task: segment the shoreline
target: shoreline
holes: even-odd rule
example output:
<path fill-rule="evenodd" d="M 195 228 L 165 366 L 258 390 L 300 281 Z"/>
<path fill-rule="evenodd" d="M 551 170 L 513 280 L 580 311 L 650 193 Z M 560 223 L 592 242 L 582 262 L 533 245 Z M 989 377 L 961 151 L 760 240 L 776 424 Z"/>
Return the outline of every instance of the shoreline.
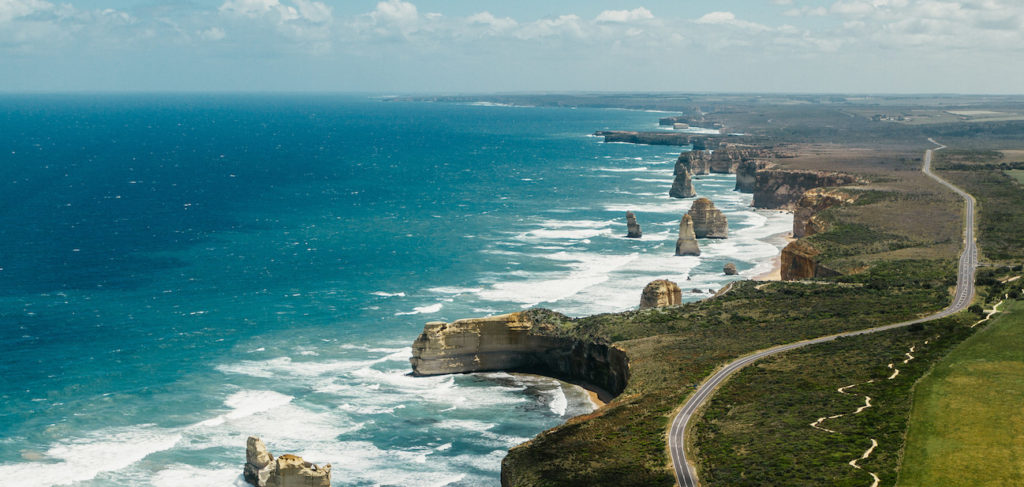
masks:
<path fill-rule="evenodd" d="M 759 281 L 782 281 L 781 272 L 781 248 L 780 253 L 772 258 L 772 269 L 763 273 L 757 275 L 751 278 L 752 280 Z M 778 234 L 770 236 L 767 240 L 777 239 L 786 241 L 787 244 L 798 240 L 792 236 L 792 232 L 783 232 Z"/>

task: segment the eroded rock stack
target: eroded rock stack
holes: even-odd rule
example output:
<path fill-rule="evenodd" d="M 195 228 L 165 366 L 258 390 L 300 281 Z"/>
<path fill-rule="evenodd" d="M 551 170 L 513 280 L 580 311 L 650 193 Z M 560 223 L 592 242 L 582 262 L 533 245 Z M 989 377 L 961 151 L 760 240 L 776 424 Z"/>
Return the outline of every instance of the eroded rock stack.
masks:
<path fill-rule="evenodd" d="M 671 281 L 662 279 L 650 282 L 643 290 L 639 307 L 641 309 L 656 308 L 681 304 L 681 288 L 675 283 Z"/>
<path fill-rule="evenodd" d="M 642 232 L 640 227 L 633 212 L 627 210 L 626 214 L 627 226 L 627 238 L 642 238 Z"/>
<path fill-rule="evenodd" d="M 719 209 L 715 208 L 713 202 L 706 198 L 698 198 L 692 205 L 688 213 L 692 219 L 694 232 L 697 238 L 727 238 L 728 230 L 727 218 Z"/>
<path fill-rule="evenodd" d="M 700 256 L 700 251 L 699 246 L 694 231 L 694 227 L 692 217 L 688 214 L 684 214 L 681 220 L 679 231 L 679 236 L 676 243 L 675 255 L 680 256 Z"/>
<path fill-rule="evenodd" d="M 724 265 L 723 271 L 725 275 L 737 275 L 738 273 L 737 269 L 735 265 L 735 264 L 730 262 Z"/>
<path fill-rule="evenodd" d="M 679 174 L 683 172 L 683 168 L 688 169 L 691 175 L 704 175 L 709 174 L 709 164 L 711 156 L 711 152 L 704 150 L 695 150 L 681 153 L 676 162 L 674 173 Z"/>
<path fill-rule="evenodd" d="M 669 193 L 670 197 L 677 198 L 691 198 L 696 196 L 695 188 L 692 183 L 692 178 L 689 170 L 682 166 L 682 172 L 676 172 L 674 181 Z M 677 163 L 677 169 L 680 169 L 679 165 Z"/>
<path fill-rule="evenodd" d="M 244 481 L 257 487 L 330 487 L 330 477 L 331 465 L 329 464 L 321 468 L 294 455 L 285 454 L 276 459 L 270 454 L 265 445 L 259 438 L 250 436 L 247 441 L 246 456 L 246 462 L 243 472 Z"/>

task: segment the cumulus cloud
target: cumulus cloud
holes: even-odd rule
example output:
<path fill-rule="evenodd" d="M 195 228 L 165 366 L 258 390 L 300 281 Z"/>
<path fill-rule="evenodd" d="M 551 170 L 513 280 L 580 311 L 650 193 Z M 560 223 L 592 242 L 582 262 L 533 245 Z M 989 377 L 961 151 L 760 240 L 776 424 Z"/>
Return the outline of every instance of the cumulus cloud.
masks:
<path fill-rule="evenodd" d="M 197 34 L 200 39 L 211 41 L 218 41 L 223 39 L 227 36 L 224 30 L 218 27 L 212 27 L 207 29 L 199 31 Z"/>
<path fill-rule="evenodd" d="M 769 30 L 767 26 L 757 23 L 738 19 L 732 12 L 724 11 L 715 11 L 704 15 L 696 20 L 697 24 L 720 25 L 725 25 L 732 26 L 744 29 L 760 31 Z"/>
<path fill-rule="evenodd" d="M 632 10 L 604 10 L 594 19 L 598 22 L 626 23 L 654 19 L 654 15 L 647 9 L 643 7 L 639 7 Z"/>
<path fill-rule="evenodd" d="M 507 31 L 515 28 L 519 25 L 517 21 L 508 17 L 498 18 L 489 12 L 485 11 L 470 16 L 466 18 L 466 22 L 472 25 L 481 25 L 489 27 L 494 30 L 499 31 Z"/>
<path fill-rule="evenodd" d="M 29 16 L 35 13 L 52 10 L 55 6 L 48 2 L 40 0 L 0 0 L 0 22 L 9 22 L 15 19 Z"/>

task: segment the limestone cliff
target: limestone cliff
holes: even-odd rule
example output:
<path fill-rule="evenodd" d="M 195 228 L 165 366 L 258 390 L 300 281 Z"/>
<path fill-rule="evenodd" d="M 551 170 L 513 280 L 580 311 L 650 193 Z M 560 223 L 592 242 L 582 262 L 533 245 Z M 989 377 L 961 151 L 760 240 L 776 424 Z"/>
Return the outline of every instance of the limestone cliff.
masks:
<path fill-rule="evenodd" d="M 730 262 L 730 263 L 725 264 L 723 268 L 723 273 L 726 275 L 737 275 L 738 273 L 737 269 L 735 265 L 735 264 Z"/>
<path fill-rule="evenodd" d="M 681 220 L 679 230 L 679 236 L 676 242 L 675 256 L 700 256 L 700 250 L 694 231 L 692 217 L 688 214 L 684 214 Z"/>
<path fill-rule="evenodd" d="M 728 225 L 726 216 L 718 209 L 714 205 L 712 201 L 706 198 L 698 198 L 692 205 L 687 215 L 692 218 L 694 232 L 697 238 L 727 238 L 728 232 Z"/>
<path fill-rule="evenodd" d="M 756 180 L 753 196 L 753 206 L 759 208 L 794 210 L 798 201 L 805 192 L 813 188 L 843 186 L 862 182 L 853 175 L 832 172 L 776 169 L 765 169 L 757 171 Z"/>
<path fill-rule="evenodd" d="M 841 190 L 824 188 L 815 188 L 804 193 L 796 205 L 793 223 L 793 236 L 799 238 L 816 234 L 828 230 L 827 222 L 818 218 L 818 214 L 829 208 L 855 202 L 858 196 Z"/>
<path fill-rule="evenodd" d="M 772 150 L 765 148 L 746 145 L 732 144 L 723 143 L 713 152 L 709 164 L 709 169 L 711 173 L 737 173 L 739 165 L 744 161 L 756 159 L 770 159 L 774 157 Z"/>
<path fill-rule="evenodd" d="M 627 210 L 626 214 L 627 226 L 627 238 L 642 238 L 642 232 L 640 227 L 633 212 Z"/>
<path fill-rule="evenodd" d="M 648 132 L 626 131 L 598 131 L 593 135 L 603 136 L 606 143 L 617 142 L 638 144 L 655 145 L 683 146 L 690 145 L 690 138 L 688 134 L 671 132 Z"/>
<path fill-rule="evenodd" d="M 787 245 L 781 252 L 781 276 L 783 280 L 793 280 L 808 279 L 818 277 L 828 277 L 841 274 L 820 264 L 817 259 L 821 252 L 804 240 L 796 240 Z"/>
<path fill-rule="evenodd" d="M 539 374 L 572 382 L 582 382 L 599 388 L 612 395 L 618 395 L 625 388 L 629 375 L 628 356 L 621 350 L 601 341 L 584 340 L 567 335 L 559 328 L 558 323 L 572 321 L 567 317 L 544 309 L 533 309 L 527 311 L 489 317 L 458 320 L 451 323 L 435 322 L 427 323 L 423 331 L 413 344 L 413 355 L 410 359 L 414 376 L 493 371 L 507 371 Z"/>
<path fill-rule="evenodd" d="M 259 438 L 250 436 L 247 441 L 246 462 L 243 472 L 243 477 L 246 482 L 257 487 L 330 487 L 330 479 L 331 465 L 329 464 L 321 468 L 294 455 L 285 454 L 276 459 L 270 454 L 265 445 Z"/>
<path fill-rule="evenodd" d="M 773 166 L 770 161 L 758 159 L 747 159 L 742 161 L 737 165 L 736 174 L 736 182 L 735 191 L 746 193 L 754 193 L 757 186 L 757 172 Z"/>
<path fill-rule="evenodd" d="M 653 281 L 646 285 L 642 292 L 639 309 L 643 309 L 654 308 L 677 305 L 681 303 L 681 288 L 674 282 L 662 279 Z"/>

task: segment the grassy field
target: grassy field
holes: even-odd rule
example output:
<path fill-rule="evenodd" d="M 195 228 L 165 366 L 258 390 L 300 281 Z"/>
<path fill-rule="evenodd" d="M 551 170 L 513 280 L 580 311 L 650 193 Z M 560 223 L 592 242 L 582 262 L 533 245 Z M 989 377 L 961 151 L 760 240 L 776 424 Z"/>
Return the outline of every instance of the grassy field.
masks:
<path fill-rule="evenodd" d="M 911 388 L 930 366 L 972 332 L 967 324 L 977 319 L 973 314 L 963 313 L 956 317 L 908 328 L 842 339 L 809 347 L 770 358 L 745 369 L 729 380 L 715 395 L 692 432 L 702 486 L 750 486 L 773 485 L 800 486 L 868 486 L 873 482 L 869 472 L 875 473 L 886 486 L 895 482 L 911 404 Z M 848 462 L 861 456 L 871 445 L 872 438 L 879 443 L 868 458 L 858 462 L 862 469 L 853 468 Z M 811 427 L 817 418 L 844 415 L 826 420 L 819 425 L 831 432 Z M 871 407 L 854 413 L 865 404 L 865 396 L 871 397 Z M 914 359 L 902 363 L 912 346 Z M 895 377 L 889 363 L 899 370 Z M 852 385 L 842 394 L 837 389 Z M 919 485 L 946 485 L 939 483 L 924 483 Z"/>
<path fill-rule="evenodd" d="M 999 315 L 940 362 L 929 375 L 920 381 L 914 393 L 914 403 L 903 466 L 897 486 L 941 485 L 946 486 L 997 486 L 1024 485 L 1024 302 L 1010 302 L 1005 314 Z"/>
<path fill-rule="evenodd" d="M 1010 170 L 1005 172 L 1012 178 L 1018 182 L 1018 184 L 1024 185 L 1024 170 Z"/>
<path fill-rule="evenodd" d="M 948 154 L 940 152 L 937 161 L 938 174 L 956 183 L 975 196 L 978 202 L 978 223 L 980 251 L 983 257 L 992 261 L 1018 263 L 1024 252 L 1024 192 L 1014 179 L 992 164 L 1000 164 L 1002 160 L 1001 154 L 994 151 L 955 151 Z M 943 169 L 954 166 L 956 170 Z"/>

